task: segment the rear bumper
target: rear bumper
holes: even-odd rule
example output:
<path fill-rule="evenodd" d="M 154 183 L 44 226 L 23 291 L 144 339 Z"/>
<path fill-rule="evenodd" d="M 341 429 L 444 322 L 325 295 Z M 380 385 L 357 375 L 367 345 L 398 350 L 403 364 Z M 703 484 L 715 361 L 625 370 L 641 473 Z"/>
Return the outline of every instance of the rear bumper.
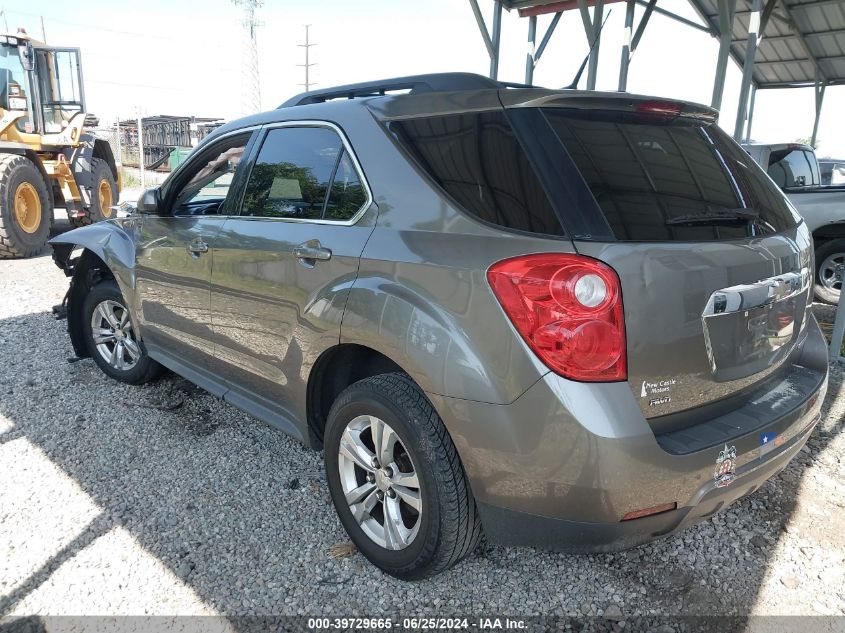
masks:
<path fill-rule="evenodd" d="M 815 374 L 815 381 L 802 380 L 805 391 L 786 410 L 773 404 L 770 413 L 758 426 L 743 426 L 729 441 L 684 454 L 670 453 L 661 444 L 640 409 L 629 386 L 625 383 L 593 384 L 574 383 L 549 373 L 511 405 L 494 405 L 431 395 L 455 442 L 468 475 L 488 538 L 501 544 L 541 546 L 574 551 L 597 551 L 622 549 L 673 533 L 721 510 L 756 489 L 787 465 L 806 441 L 818 420 L 827 382 L 827 354 L 823 337 L 814 319 L 808 325 L 808 335 L 786 371 Z M 629 521 L 620 520 L 626 513 L 675 502 L 677 510 Z M 717 481 L 725 469 L 717 461 L 724 450 L 732 461 L 727 476 Z"/>
<path fill-rule="evenodd" d="M 491 541 L 504 545 L 533 546 L 561 551 L 588 552 L 619 551 L 674 534 L 729 507 L 734 502 L 753 493 L 769 479 L 785 468 L 806 442 L 815 425 L 813 422 L 787 446 L 771 459 L 747 465 L 730 486 L 718 489 L 711 481 L 704 485 L 690 504 L 676 510 L 634 520 L 600 523 L 550 518 L 481 503 L 479 509 L 486 534 Z"/>

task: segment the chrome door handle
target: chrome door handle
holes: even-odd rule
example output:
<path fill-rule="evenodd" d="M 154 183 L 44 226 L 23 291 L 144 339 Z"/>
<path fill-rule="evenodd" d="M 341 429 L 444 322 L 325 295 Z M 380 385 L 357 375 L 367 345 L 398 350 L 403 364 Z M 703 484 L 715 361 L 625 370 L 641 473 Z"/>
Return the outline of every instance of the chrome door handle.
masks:
<path fill-rule="evenodd" d="M 326 261 L 331 259 L 332 253 L 330 249 L 307 243 L 294 247 L 294 254 L 297 259 L 306 260 L 313 260 Z"/>
<path fill-rule="evenodd" d="M 199 238 L 187 244 L 186 249 L 191 253 L 197 255 L 208 252 L 210 246 L 200 238 Z"/>

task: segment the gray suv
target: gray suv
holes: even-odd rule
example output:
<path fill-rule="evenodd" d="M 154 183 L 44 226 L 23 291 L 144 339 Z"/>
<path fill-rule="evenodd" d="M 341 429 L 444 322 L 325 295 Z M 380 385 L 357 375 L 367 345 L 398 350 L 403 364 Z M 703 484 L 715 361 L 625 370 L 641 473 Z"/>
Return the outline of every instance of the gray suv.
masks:
<path fill-rule="evenodd" d="M 65 305 L 74 352 L 92 358 L 108 376 L 133 384 L 146 383 L 166 367 L 325 454 L 329 490 L 341 522 L 363 555 L 399 578 L 415 579 L 444 570 L 474 549 L 483 531 L 491 542 L 596 551 L 624 548 L 679 531 L 753 492 L 795 457 L 818 421 L 828 376 L 825 342 L 811 311 L 812 241 L 804 223 L 764 172 L 716 124 L 717 112 L 704 106 L 625 94 L 543 89 L 502 84 L 476 75 L 445 73 L 348 86 L 299 95 L 277 109 L 227 124 L 203 141 L 161 187 L 144 192 L 132 216 L 71 231 L 52 240 L 55 261 L 72 278 Z"/>

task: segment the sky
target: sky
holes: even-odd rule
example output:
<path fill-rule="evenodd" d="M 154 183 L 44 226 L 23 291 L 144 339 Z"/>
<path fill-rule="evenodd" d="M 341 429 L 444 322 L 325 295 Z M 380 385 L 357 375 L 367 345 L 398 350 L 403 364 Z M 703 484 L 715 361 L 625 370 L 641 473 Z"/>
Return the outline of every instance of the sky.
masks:
<path fill-rule="evenodd" d="M 165 114 L 232 119 L 241 116 L 242 10 L 230 0 L 146 0 L 142 3 L 119 0 L 37 0 L 3 0 L 4 16 L 11 32 L 20 26 L 39 38 L 42 15 L 47 43 L 81 47 L 88 110 L 107 122 L 135 116 L 139 109 L 146 115 Z M 444 71 L 488 72 L 490 62 L 467 0 L 266 0 L 258 11 L 258 56 L 263 110 L 273 108 L 302 90 L 304 54 L 304 24 L 312 24 L 311 77 L 317 88 L 395 76 Z M 654 13 L 631 61 L 628 91 L 710 104 L 719 41 L 702 32 Z M 759 142 L 789 142 L 812 135 L 814 104 L 813 89 L 759 90 L 751 137 Z M 535 71 L 535 85 L 558 87 L 569 84 L 589 47 L 578 11 L 568 11 L 563 17 Z M 624 3 L 606 6 L 611 12 L 603 31 L 596 89 L 616 90 L 623 37 Z M 528 20 L 506 11 L 503 16 L 499 80 L 523 82 Z M 819 156 L 845 156 L 845 86 L 828 88 L 819 130 Z M 741 76 L 740 68 L 730 61 L 719 123 L 730 133 L 734 130 Z M 686 0 L 664 0 L 660 6 L 700 22 Z M 489 26 L 492 22 L 492 1 L 478 0 Z M 538 42 L 552 16 L 541 16 L 538 21 Z M 637 7 L 637 22 L 644 9 Z"/>

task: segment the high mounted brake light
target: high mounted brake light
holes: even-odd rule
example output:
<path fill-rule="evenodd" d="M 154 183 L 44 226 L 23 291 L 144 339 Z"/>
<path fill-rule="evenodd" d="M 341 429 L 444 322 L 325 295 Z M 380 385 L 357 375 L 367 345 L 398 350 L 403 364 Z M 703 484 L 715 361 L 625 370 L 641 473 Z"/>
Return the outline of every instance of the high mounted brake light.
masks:
<path fill-rule="evenodd" d="M 673 102 L 659 101 L 647 101 L 637 105 L 636 109 L 636 113 L 644 117 L 651 118 L 662 121 L 668 121 L 681 116 L 683 108 L 682 104 Z"/>
<path fill-rule="evenodd" d="M 487 277 L 493 291 L 507 315 L 528 345 L 548 367 L 560 375 L 573 380 L 588 382 L 624 381 L 627 377 L 625 331 L 620 282 L 614 270 L 598 260 L 574 254 L 535 254 L 499 261 L 488 270 Z"/>

